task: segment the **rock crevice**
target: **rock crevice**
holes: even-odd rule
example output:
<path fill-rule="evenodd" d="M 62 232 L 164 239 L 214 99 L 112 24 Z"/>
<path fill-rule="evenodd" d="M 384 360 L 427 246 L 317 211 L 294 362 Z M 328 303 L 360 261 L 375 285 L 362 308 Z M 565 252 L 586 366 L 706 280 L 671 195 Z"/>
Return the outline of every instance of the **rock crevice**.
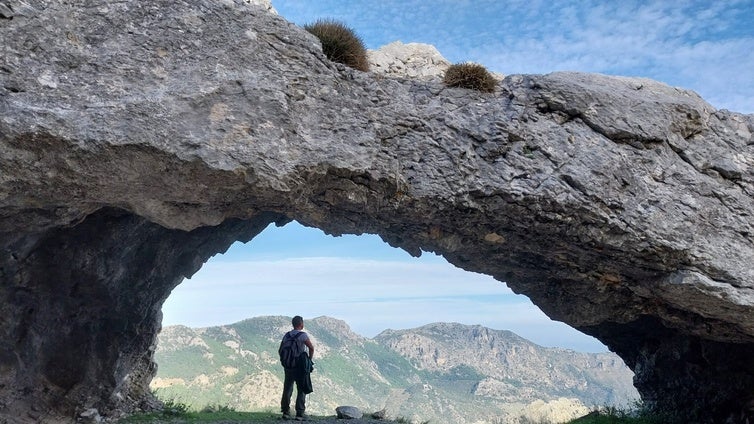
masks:
<path fill-rule="evenodd" d="M 491 95 L 446 87 L 434 79 L 415 80 L 355 71 L 327 61 L 314 37 L 265 9 L 241 1 L 61 2 L 33 0 L 6 3 L 0 30 L 0 336 L 9 342 L 0 346 L 0 415 L 20 422 L 65 421 L 96 407 L 104 416 L 143 406 L 153 370 L 150 351 L 160 324 L 160 307 L 175 285 L 236 240 L 250 240 L 269 223 L 295 220 L 333 234 L 373 233 L 411 253 L 436 252 L 463 269 L 491 275 L 529 297 L 548 314 L 602 340 L 636 371 L 636 386 L 652 407 L 706 422 L 743 421 L 754 383 L 750 360 L 754 335 L 751 290 L 754 286 L 754 170 L 754 116 L 715 110 L 694 93 L 647 80 L 577 73 L 506 76 Z"/>

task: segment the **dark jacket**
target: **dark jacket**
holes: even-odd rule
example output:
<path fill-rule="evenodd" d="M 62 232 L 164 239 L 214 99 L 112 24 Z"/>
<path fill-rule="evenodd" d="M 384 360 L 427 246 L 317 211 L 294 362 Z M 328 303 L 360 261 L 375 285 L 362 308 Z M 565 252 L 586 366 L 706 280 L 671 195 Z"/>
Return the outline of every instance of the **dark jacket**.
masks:
<path fill-rule="evenodd" d="M 296 370 L 296 377 L 297 385 L 304 393 L 308 394 L 313 392 L 313 389 L 310 375 L 313 370 L 313 363 L 308 354 L 302 353 L 299 357 L 299 361 Z"/>

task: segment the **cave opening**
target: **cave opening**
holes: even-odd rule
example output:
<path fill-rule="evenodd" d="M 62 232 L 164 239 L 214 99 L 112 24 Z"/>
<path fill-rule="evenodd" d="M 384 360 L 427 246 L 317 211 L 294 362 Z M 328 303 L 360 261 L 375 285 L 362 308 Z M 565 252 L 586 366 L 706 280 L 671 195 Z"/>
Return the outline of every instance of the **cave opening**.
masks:
<path fill-rule="evenodd" d="M 605 360 L 607 348 L 598 341 L 564 324 L 550 319 L 525 296 L 515 294 L 504 284 L 489 276 L 458 269 L 440 256 L 426 252 L 417 258 L 387 244 L 378 236 L 369 234 L 332 237 L 315 228 L 306 227 L 294 221 L 281 227 L 270 225 L 248 243 L 236 242 L 225 252 L 209 259 L 198 272 L 175 288 L 163 305 L 163 326 L 155 356 L 159 369 L 150 386 L 160 398 L 185 402 L 197 409 L 209 405 L 229 405 L 240 410 L 274 410 L 279 402 L 281 372 L 274 351 L 284 331 L 289 329 L 291 315 L 303 315 L 315 343 L 324 345 L 322 377 L 330 386 L 347 367 L 334 357 L 348 358 L 355 351 L 348 343 L 371 346 L 384 330 L 407 330 L 437 323 L 454 323 L 490 329 L 494 335 L 500 330 L 508 330 L 540 346 L 604 354 L 597 360 Z M 467 385 L 471 392 L 494 380 L 481 378 L 471 369 L 458 366 L 443 370 L 439 370 Z M 605 398 L 606 402 L 624 406 L 636 399 L 629 377 L 623 379 L 619 392 L 635 396 L 629 399 Z M 317 400 L 316 388 L 313 397 L 314 411 L 328 411 L 327 406 L 336 401 L 330 393 Z M 357 373 L 361 378 L 344 379 L 355 386 L 370 381 L 368 376 Z M 341 394 L 347 401 L 369 403 L 365 399 Z M 581 389 L 572 386 L 562 388 L 578 396 Z M 491 351 L 500 346 L 491 344 L 479 348 Z M 383 406 L 395 402 L 386 393 Z M 376 364 L 378 374 L 386 364 Z M 219 384 L 233 389 L 217 390 Z"/>
<path fill-rule="evenodd" d="M 487 275 L 463 270 L 447 262 L 442 256 L 427 251 L 415 258 L 399 248 L 391 247 L 375 234 L 331 236 L 316 228 L 306 227 L 294 221 L 279 227 L 271 224 L 251 241 L 234 243 L 228 250 L 209 259 L 196 274 L 186 279 L 173 290 L 163 306 L 163 325 L 184 325 L 195 327 L 223 325 L 260 315 L 272 315 L 313 317 L 323 315 L 345 320 L 359 335 L 371 337 L 386 329 L 405 329 L 435 322 L 455 322 L 511 331 L 542 346 L 563 348 L 586 352 L 604 352 L 608 349 L 596 339 L 560 322 L 551 320 L 524 295 L 513 293 L 505 284 Z"/>

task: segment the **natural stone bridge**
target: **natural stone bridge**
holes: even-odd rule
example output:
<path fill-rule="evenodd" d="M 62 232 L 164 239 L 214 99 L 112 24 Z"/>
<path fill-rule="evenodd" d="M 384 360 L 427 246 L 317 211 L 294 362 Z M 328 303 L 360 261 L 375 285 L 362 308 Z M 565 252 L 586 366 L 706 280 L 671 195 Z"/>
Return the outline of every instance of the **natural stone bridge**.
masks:
<path fill-rule="evenodd" d="M 636 386 L 650 406 L 675 413 L 683 422 L 743 422 L 754 393 L 754 196 L 754 116 L 715 110 L 693 93 L 646 80 L 571 73 L 507 76 L 493 95 L 443 87 L 440 83 L 393 79 L 346 69 L 325 59 L 315 38 L 280 18 L 233 0 L 154 1 L 150 2 L 10 0 L 0 6 L 0 422 L 68 422 L 91 406 L 107 415 L 144 406 L 154 369 L 152 354 L 163 302 L 175 286 L 236 240 L 248 241 L 269 224 L 296 220 L 331 233 L 377 233 L 388 243 L 418 255 L 421 250 L 437 252 L 459 268 L 491 275 L 534 300 L 547 314 L 603 341 L 636 372 Z"/>

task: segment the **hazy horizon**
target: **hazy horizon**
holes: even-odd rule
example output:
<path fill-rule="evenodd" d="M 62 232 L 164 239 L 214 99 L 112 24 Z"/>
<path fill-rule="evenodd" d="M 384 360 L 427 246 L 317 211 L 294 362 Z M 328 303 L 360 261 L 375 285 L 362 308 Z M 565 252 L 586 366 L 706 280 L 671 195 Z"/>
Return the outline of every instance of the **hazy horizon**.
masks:
<path fill-rule="evenodd" d="M 316 339 L 316 332 L 310 331 L 310 327 L 305 326 L 307 322 L 324 318 L 337 320 L 345 323 L 350 330 L 360 336 L 371 340 L 375 338 L 380 334 L 387 331 L 410 331 L 437 324 L 455 324 L 467 327 L 474 327 L 478 326 L 495 331 L 509 332 L 528 341 L 540 347 L 547 348 L 563 348 L 558 346 L 543 346 L 511 330 L 503 329 L 493 328 L 479 324 L 470 324 L 451 321 L 443 321 L 429 322 L 415 327 L 403 328 L 386 328 L 372 335 L 361 334 L 352 327 L 348 321 L 335 317 L 327 315 L 320 315 L 312 317 L 304 317 L 305 325 L 304 331 L 309 332 Z M 221 324 L 205 326 L 190 326 L 179 324 L 163 325 L 162 328 L 175 327 L 185 327 L 194 330 L 200 330 L 217 327 L 225 327 L 235 325 L 245 321 L 269 318 L 284 318 L 289 320 L 294 316 L 278 315 L 258 315 L 245 318 L 237 321 Z M 597 353 L 610 352 L 607 349 L 593 352 L 588 352 L 570 349 L 580 353 Z"/>
<path fill-rule="evenodd" d="M 190 279 L 186 280 L 174 290 L 163 307 L 163 325 L 181 324 L 191 327 L 204 327 L 228 324 L 254 316 L 330 316 L 347 322 L 353 331 L 366 337 L 372 337 L 384 329 L 409 329 L 435 322 L 453 322 L 511 331 L 541 346 L 562 347 L 585 352 L 604 352 L 607 348 L 597 340 L 548 317 L 525 296 L 514 294 L 507 285 L 489 276 L 459 269 L 432 252 L 415 259 L 403 250 L 391 247 L 375 235 L 345 235 L 338 237 L 324 235 L 322 231 L 293 222 L 283 227 L 270 226 L 248 244 L 236 243 L 224 254 L 213 257 Z"/>

